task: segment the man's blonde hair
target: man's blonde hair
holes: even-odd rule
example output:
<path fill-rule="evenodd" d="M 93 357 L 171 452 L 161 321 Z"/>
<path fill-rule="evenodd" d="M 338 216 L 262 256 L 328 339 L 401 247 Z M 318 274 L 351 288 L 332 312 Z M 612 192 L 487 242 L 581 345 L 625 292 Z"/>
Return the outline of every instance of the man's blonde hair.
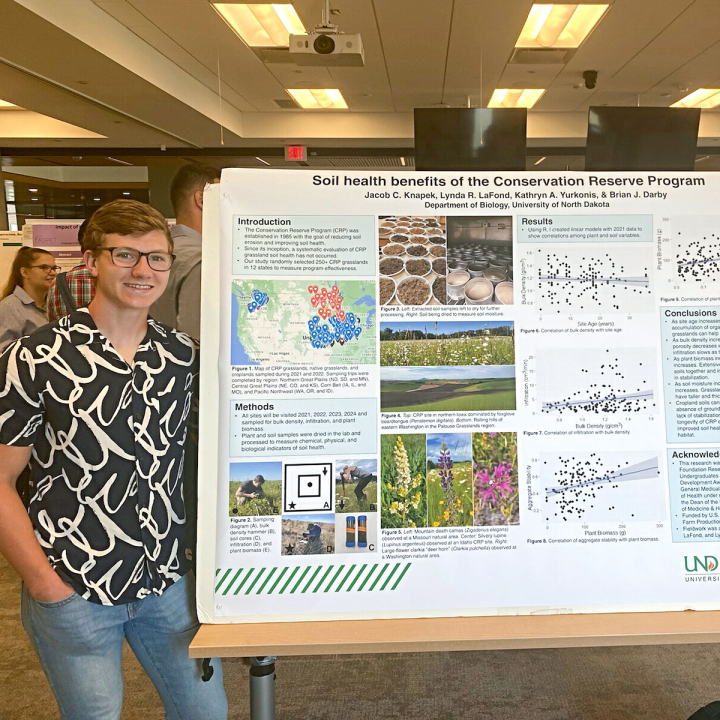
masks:
<path fill-rule="evenodd" d="M 83 242 L 85 249 L 95 253 L 104 243 L 106 234 L 116 234 L 137 237 L 153 231 L 159 231 L 163 232 L 168 242 L 169 252 L 173 253 L 173 241 L 166 221 L 162 214 L 149 205 L 132 199 L 123 199 L 113 201 L 101 207 L 93 214 L 86 227 Z"/>

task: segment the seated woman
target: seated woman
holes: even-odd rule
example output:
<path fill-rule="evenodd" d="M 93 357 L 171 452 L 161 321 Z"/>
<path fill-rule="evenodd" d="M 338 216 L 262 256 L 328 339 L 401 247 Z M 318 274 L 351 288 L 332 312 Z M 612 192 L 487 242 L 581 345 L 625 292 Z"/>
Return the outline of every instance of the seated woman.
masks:
<path fill-rule="evenodd" d="M 48 323 L 45 304 L 48 291 L 54 282 L 58 269 L 54 256 L 46 250 L 23 247 L 18 250 L 11 268 L 10 278 L 2 294 L 0 305 L 0 352 L 15 340 L 32 332 L 37 328 Z"/>

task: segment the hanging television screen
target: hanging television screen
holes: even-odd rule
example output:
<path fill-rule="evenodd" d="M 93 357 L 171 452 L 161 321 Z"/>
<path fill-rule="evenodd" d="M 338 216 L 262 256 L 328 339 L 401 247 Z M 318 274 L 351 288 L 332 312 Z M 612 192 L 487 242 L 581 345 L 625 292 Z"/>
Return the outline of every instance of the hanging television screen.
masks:
<path fill-rule="evenodd" d="M 700 109 L 686 108 L 632 107 L 618 107 L 594 106 L 589 108 L 585 169 L 592 171 L 612 170 L 617 171 L 686 171 L 694 169 L 700 116 Z"/>
<path fill-rule="evenodd" d="M 430 171 L 517 170 L 525 170 L 526 154 L 527 109 L 447 108 L 416 108 L 414 114 L 415 164 L 417 170 Z"/>

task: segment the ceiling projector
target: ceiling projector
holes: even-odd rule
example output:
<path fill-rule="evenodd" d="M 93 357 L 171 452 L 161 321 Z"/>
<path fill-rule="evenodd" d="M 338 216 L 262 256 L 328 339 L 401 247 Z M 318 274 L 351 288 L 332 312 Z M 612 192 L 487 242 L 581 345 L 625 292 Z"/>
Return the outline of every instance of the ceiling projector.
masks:
<path fill-rule="evenodd" d="M 290 35 L 289 42 L 289 52 L 293 57 L 293 62 L 299 65 L 318 65 L 348 67 L 364 67 L 364 53 L 360 34 L 348 35 L 339 33 L 317 32 L 309 34 Z"/>

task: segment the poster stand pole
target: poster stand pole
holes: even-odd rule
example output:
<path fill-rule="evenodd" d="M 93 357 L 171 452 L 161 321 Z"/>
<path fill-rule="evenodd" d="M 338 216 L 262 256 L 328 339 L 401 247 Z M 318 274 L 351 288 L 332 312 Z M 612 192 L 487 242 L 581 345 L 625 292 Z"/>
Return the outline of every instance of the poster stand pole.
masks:
<path fill-rule="evenodd" d="M 251 720 L 275 720 L 275 656 L 264 656 L 251 658 L 251 667 L 249 672 L 250 682 L 250 696 Z"/>

